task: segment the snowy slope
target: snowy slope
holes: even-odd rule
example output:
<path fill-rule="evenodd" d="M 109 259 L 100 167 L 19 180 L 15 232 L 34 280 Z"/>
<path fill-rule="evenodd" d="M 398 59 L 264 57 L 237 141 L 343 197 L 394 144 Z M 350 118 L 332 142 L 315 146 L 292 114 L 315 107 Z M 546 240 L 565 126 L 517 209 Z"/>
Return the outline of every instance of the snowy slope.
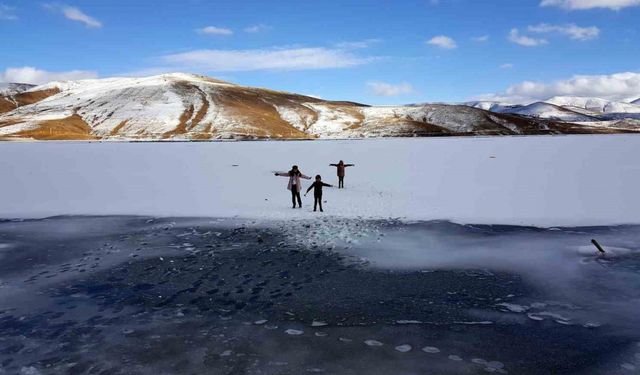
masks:
<path fill-rule="evenodd" d="M 531 104 L 511 109 L 507 113 L 519 114 L 524 116 L 539 117 L 537 118 L 552 119 L 561 121 L 576 122 L 585 122 L 598 120 L 596 118 L 583 114 L 552 104 L 544 102 L 536 102 Z"/>
<path fill-rule="evenodd" d="M 598 113 L 640 113 L 640 105 L 629 103 L 611 101 L 604 99 L 587 97 L 556 96 L 545 101 L 545 102 L 568 108 L 577 108 L 584 109 Z"/>
<path fill-rule="evenodd" d="M 563 122 L 580 123 L 584 125 L 593 122 L 593 126 L 604 128 L 616 128 L 616 121 L 621 120 L 640 119 L 640 99 L 634 103 L 616 102 L 598 98 L 584 97 L 556 96 L 544 101 L 531 103 L 526 105 L 514 105 L 493 101 L 480 101 L 466 102 L 465 105 L 490 111 L 496 113 L 511 114 Z M 626 129 L 637 129 L 627 125 Z"/>
<path fill-rule="evenodd" d="M 524 105 L 511 105 L 506 103 L 494 101 L 473 101 L 467 102 L 462 104 L 475 108 L 477 108 L 497 113 L 511 113 L 520 108 Z"/>
<path fill-rule="evenodd" d="M 548 120 L 497 113 L 462 105 L 429 104 L 373 107 L 350 102 L 333 102 L 311 97 L 259 88 L 241 86 L 193 74 L 175 73 L 141 78 L 113 78 L 55 82 L 31 88 L 20 94 L 19 100 L 8 102 L 0 113 L 0 137 L 7 139 L 95 139 L 152 140 L 265 139 L 289 139 L 395 137 L 464 134 L 535 134 L 591 132 L 595 129 L 583 126 L 561 124 Z M 571 120 L 585 120 L 573 112 Z M 602 126 L 597 132 L 607 131 Z"/>
<path fill-rule="evenodd" d="M 15 95 L 28 90 L 36 86 L 35 85 L 18 83 L 0 83 L 0 96 L 10 96 Z"/>

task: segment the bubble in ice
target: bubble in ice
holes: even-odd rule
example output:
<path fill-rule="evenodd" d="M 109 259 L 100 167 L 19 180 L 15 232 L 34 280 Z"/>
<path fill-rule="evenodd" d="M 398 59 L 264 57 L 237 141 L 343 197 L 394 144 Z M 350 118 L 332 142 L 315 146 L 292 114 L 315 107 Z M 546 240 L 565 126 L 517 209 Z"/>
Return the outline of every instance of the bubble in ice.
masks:
<path fill-rule="evenodd" d="M 383 344 L 382 342 L 375 340 L 365 340 L 364 343 L 369 346 L 382 346 Z"/>
<path fill-rule="evenodd" d="M 291 329 L 287 329 L 285 332 L 286 334 L 291 335 L 302 335 L 304 332 L 301 330 Z"/>
<path fill-rule="evenodd" d="M 276 325 L 266 325 L 264 326 L 266 329 L 273 330 L 278 328 L 278 326 Z"/>
<path fill-rule="evenodd" d="M 557 320 L 569 321 L 571 319 L 560 314 L 555 313 L 546 311 L 542 311 L 544 312 L 540 312 L 536 313 L 537 315 L 542 316 L 547 316 Z"/>
<path fill-rule="evenodd" d="M 227 350 L 223 351 L 220 355 L 222 357 L 224 357 L 231 356 L 232 352 L 231 350 Z"/>
<path fill-rule="evenodd" d="M 456 361 L 462 361 L 462 358 L 460 356 L 456 355 L 450 355 L 447 357 L 451 360 Z"/>
<path fill-rule="evenodd" d="M 555 322 L 563 325 L 572 325 L 572 323 L 568 321 L 556 319 Z"/>
<path fill-rule="evenodd" d="M 486 366 L 490 368 L 496 369 L 500 369 L 504 368 L 504 364 L 502 362 L 496 361 L 489 361 L 491 362 L 487 362 Z"/>
<path fill-rule="evenodd" d="M 339 340 L 343 342 L 350 342 L 354 341 L 352 339 L 340 337 Z"/>
<path fill-rule="evenodd" d="M 436 347 L 430 346 L 425 346 L 427 347 L 423 347 L 422 350 L 423 351 L 427 353 L 439 353 L 440 351 L 441 350 Z"/>
<path fill-rule="evenodd" d="M 324 332 L 315 332 L 315 336 L 320 337 L 326 337 L 328 334 Z"/>
<path fill-rule="evenodd" d="M 471 362 L 476 364 L 485 365 L 487 364 L 487 361 L 481 358 L 475 358 L 471 359 Z"/>
<path fill-rule="evenodd" d="M 526 315 L 531 319 L 537 321 L 541 321 L 545 318 L 536 314 L 530 313 Z"/>
<path fill-rule="evenodd" d="M 525 312 L 530 309 L 529 308 L 528 306 L 518 305 L 519 304 L 505 303 L 500 303 L 495 306 L 499 306 L 509 311 L 517 313 L 521 313 Z"/>
<path fill-rule="evenodd" d="M 414 324 L 422 324 L 422 321 L 414 320 L 397 320 L 396 323 L 399 324 L 403 325 Z"/>
<path fill-rule="evenodd" d="M 410 351 L 412 350 L 412 346 L 407 344 L 403 344 L 403 345 L 396 346 L 395 349 L 397 351 L 405 353 Z"/>
<path fill-rule="evenodd" d="M 596 328 L 601 326 L 601 323 L 597 322 L 588 322 L 584 324 L 583 327 L 588 328 Z"/>
<path fill-rule="evenodd" d="M 311 325 L 313 327 L 318 327 L 327 326 L 328 324 L 328 323 L 321 321 L 316 321 L 314 320 Z"/>
<path fill-rule="evenodd" d="M 256 325 L 262 325 L 266 323 L 268 321 L 265 319 L 260 319 L 262 320 L 258 320 L 253 323 Z"/>

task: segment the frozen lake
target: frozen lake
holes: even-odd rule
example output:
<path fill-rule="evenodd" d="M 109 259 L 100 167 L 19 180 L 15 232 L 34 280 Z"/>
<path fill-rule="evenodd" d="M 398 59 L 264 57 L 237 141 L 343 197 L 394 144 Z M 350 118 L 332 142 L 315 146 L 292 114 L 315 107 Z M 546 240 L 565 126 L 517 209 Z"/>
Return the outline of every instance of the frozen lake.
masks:
<path fill-rule="evenodd" d="M 303 142 L 154 143 L 0 143 L 0 280 L 0 374 L 390 374 L 632 374 L 640 371 L 640 204 L 637 193 L 640 180 L 640 136 L 567 136 L 555 137 L 462 138 Z M 325 182 L 335 183 L 335 169 L 327 165 L 342 159 L 357 166 L 347 170 L 346 190 L 325 189 L 325 214 L 313 213 L 306 197 L 303 209 L 292 210 L 285 178 L 273 177 L 273 171 L 286 171 L 294 162 L 308 175 L 322 174 Z M 596 237 L 607 251 L 603 257 L 589 242 Z"/>
<path fill-rule="evenodd" d="M 286 171 L 295 163 L 308 175 L 321 174 L 326 182 L 336 184 L 335 169 L 328 165 L 342 159 L 357 166 L 347 170 L 346 190 L 325 189 L 326 213 L 342 217 L 401 218 L 420 220 L 446 219 L 463 223 L 511 224 L 544 226 L 640 223 L 640 201 L 637 197 L 640 184 L 640 136 L 590 136 L 386 139 L 335 141 L 277 142 L 185 143 L 0 143 L 0 217 L 42 217 L 64 214 L 132 214 L 136 215 L 268 218 L 311 217 L 308 209 L 292 212 L 285 179 L 274 177 L 272 171 Z"/>

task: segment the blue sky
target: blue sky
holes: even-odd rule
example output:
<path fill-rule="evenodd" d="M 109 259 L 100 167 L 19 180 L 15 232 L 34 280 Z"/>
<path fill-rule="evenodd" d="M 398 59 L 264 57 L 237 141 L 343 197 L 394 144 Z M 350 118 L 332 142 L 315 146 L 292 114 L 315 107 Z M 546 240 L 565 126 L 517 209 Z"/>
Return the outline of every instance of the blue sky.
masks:
<path fill-rule="evenodd" d="M 53 79 L 143 75 L 173 71 L 200 73 L 242 84 L 295 92 L 338 100 L 351 100 L 374 104 L 389 104 L 434 101 L 460 101 L 481 97 L 519 101 L 560 94 L 593 95 L 624 101 L 640 95 L 640 0 L 522 0 L 306 1 L 105 0 L 52 2 L 20 0 L 0 0 L 0 81 L 24 80 L 39 83 Z"/>

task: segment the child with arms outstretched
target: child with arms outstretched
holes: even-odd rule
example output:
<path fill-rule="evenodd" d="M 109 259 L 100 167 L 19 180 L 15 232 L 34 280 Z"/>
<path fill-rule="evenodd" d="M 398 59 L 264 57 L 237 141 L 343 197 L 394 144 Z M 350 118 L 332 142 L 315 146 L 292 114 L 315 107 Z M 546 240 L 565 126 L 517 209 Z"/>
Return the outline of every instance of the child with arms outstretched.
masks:
<path fill-rule="evenodd" d="M 319 204 L 320 212 L 323 212 L 322 203 L 322 187 L 332 187 L 332 185 L 321 182 L 321 176 L 316 174 L 315 181 L 309 187 L 304 195 L 306 196 L 311 189 L 314 189 L 314 212 Z"/>

